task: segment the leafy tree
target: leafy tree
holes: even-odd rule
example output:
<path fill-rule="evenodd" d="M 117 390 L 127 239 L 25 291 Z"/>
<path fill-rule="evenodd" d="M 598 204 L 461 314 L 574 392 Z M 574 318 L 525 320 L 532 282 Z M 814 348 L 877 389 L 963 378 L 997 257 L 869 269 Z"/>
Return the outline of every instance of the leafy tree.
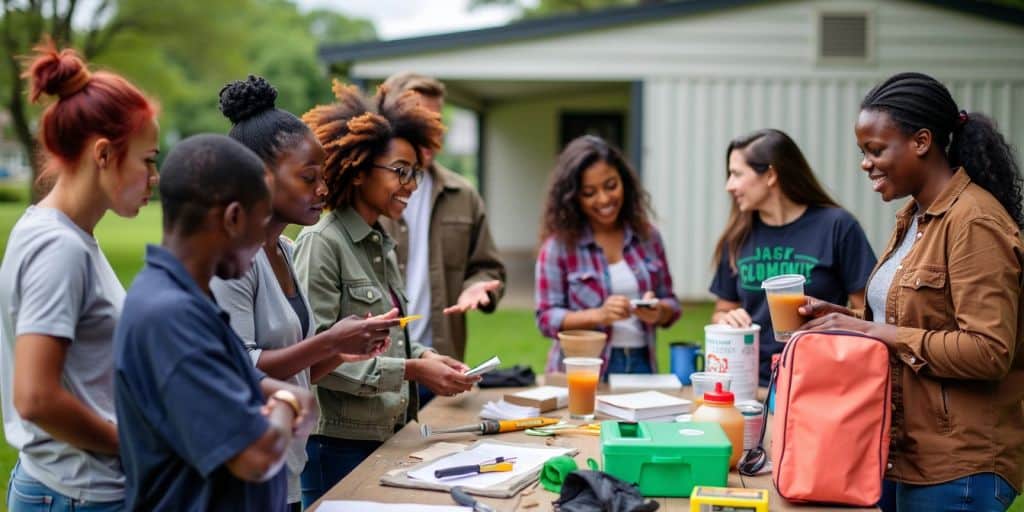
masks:
<path fill-rule="evenodd" d="M 316 55 L 317 43 L 376 39 L 376 31 L 370 22 L 323 9 L 302 14 L 294 4 L 285 0 L 176 0 L 172 2 L 154 2 L 146 0 L 98 0 L 90 3 L 77 0 L 3 0 L 4 11 L 0 23 L 3 53 L 0 57 L 0 101 L 11 116 L 11 131 L 28 156 L 38 154 L 32 127 L 40 109 L 27 103 L 26 82 L 19 80 L 21 58 L 47 34 L 61 47 L 75 46 L 94 67 L 115 69 L 160 102 L 162 135 L 166 144 L 197 132 L 226 132 L 229 123 L 217 109 L 218 91 L 226 82 L 253 74 L 265 75 L 280 91 L 278 105 L 299 115 L 316 103 L 330 100 L 329 80 Z M 38 172 L 38 161 L 31 157 L 34 178 Z"/>

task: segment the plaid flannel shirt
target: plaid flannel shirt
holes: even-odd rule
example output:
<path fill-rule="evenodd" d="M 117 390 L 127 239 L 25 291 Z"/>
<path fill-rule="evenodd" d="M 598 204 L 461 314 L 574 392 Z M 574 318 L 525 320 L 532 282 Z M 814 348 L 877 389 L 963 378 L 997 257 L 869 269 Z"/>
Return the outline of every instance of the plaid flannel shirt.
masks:
<path fill-rule="evenodd" d="M 570 247 L 553 236 L 544 241 L 540 249 L 535 269 L 535 284 L 536 322 L 543 335 L 551 338 L 554 342 L 549 353 L 547 371 L 563 371 L 561 351 L 557 336 L 567 312 L 601 307 L 610 294 L 611 284 L 607 261 L 602 250 L 594 240 L 592 231 L 587 227 L 576 244 Z M 671 326 L 681 316 L 681 306 L 673 291 L 672 281 L 660 233 L 652 226 L 647 240 L 639 238 L 627 225 L 624 239 L 623 258 L 638 280 L 640 295 L 652 290 L 659 299 L 668 300 L 674 313 L 662 326 Z M 645 342 L 649 352 L 652 368 L 657 369 L 654 326 L 643 324 Z M 603 326 L 599 329 L 610 335 L 602 356 L 604 362 L 602 373 L 606 370 L 612 346 L 610 326 Z"/>

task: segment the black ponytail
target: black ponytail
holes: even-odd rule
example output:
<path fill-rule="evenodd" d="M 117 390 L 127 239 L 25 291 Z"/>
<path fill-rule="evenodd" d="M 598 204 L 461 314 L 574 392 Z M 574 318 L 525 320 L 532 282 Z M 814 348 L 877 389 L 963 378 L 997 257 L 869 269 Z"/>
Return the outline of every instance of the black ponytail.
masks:
<path fill-rule="evenodd" d="M 1024 181 L 1021 176 L 1014 149 L 1006 141 L 991 118 L 981 113 L 960 111 L 947 88 L 932 77 L 919 73 L 902 73 L 893 76 L 870 91 L 861 104 L 861 109 L 885 111 L 908 135 L 927 128 L 932 134 L 933 143 L 943 150 L 951 167 L 963 166 L 973 181 L 993 195 L 1005 209 L 1018 226 L 1024 228 Z"/>
<path fill-rule="evenodd" d="M 273 170 L 284 149 L 291 146 L 303 137 L 310 135 L 311 131 L 298 117 L 286 111 L 275 108 L 277 90 L 262 77 L 251 75 L 245 80 L 234 81 L 224 85 L 219 94 L 220 111 L 234 124 L 228 136 L 242 143 L 254 152 Z"/>
<path fill-rule="evenodd" d="M 967 120 L 954 135 L 948 154 L 950 164 L 955 167 L 962 166 L 967 170 L 972 180 L 995 196 L 1019 226 L 1024 227 L 1024 213 L 1022 203 L 1022 180 L 1013 147 L 1009 145 L 993 120 L 985 115 L 974 112 L 967 114 Z"/>

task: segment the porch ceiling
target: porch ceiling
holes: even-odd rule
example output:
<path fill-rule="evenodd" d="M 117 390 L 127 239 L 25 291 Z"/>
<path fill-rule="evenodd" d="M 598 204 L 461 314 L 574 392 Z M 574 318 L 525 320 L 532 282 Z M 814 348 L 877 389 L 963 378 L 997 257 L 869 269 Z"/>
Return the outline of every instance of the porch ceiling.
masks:
<path fill-rule="evenodd" d="M 553 97 L 613 90 L 621 90 L 630 86 L 630 82 L 590 81 L 554 81 L 452 79 L 438 77 L 445 85 L 448 92 L 447 96 L 449 101 L 458 105 L 476 110 L 484 110 L 487 105 L 506 101 L 545 97 Z"/>

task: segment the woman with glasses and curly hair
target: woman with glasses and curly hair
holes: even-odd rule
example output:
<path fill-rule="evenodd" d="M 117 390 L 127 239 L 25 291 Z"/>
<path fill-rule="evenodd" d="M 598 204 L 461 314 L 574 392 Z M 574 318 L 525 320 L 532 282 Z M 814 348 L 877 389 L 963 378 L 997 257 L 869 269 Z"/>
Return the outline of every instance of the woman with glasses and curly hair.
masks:
<path fill-rule="evenodd" d="M 380 226 L 379 218 L 399 219 L 423 175 L 419 156 L 424 150 L 437 151 L 444 128 L 438 115 L 420 107 L 412 94 L 390 99 L 385 89 L 372 101 L 364 97 L 356 87 L 334 82 L 335 104 L 317 106 L 302 117 L 326 152 L 324 170 L 327 192 L 324 202 L 329 212 L 312 226 L 303 229 L 296 241 L 295 267 L 300 286 L 307 291 L 317 331 L 328 329 L 343 317 L 354 314 L 361 317 L 386 314 L 394 307 L 405 313 L 408 302 L 395 254 L 395 243 Z M 391 344 L 384 353 L 367 361 L 342 364 L 325 375 L 317 384 L 317 397 L 322 410 L 319 424 L 307 444 L 308 463 L 302 474 L 302 502 L 308 507 L 418 413 L 418 384 L 427 386 L 434 394 L 449 396 L 469 390 L 479 378 L 462 375 L 469 368 L 453 358 L 443 356 L 409 338 L 404 325 L 390 330 Z"/>
<path fill-rule="evenodd" d="M 603 353 L 602 376 L 611 373 L 657 373 L 654 329 L 658 327 L 669 327 L 680 317 L 681 307 L 672 290 L 672 282 L 660 234 L 650 222 L 651 215 L 648 195 L 642 188 L 638 178 L 617 149 L 598 137 L 588 135 L 572 140 L 558 157 L 544 211 L 541 246 L 536 267 L 536 317 L 540 331 L 554 341 L 548 360 L 548 371 L 555 371 L 561 368 L 562 353 L 557 338 L 558 331 L 573 329 L 598 329 L 610 335 Z M 633 307 L 631 299 L 653 299 L 653 304 L 646 307 Z"/>

